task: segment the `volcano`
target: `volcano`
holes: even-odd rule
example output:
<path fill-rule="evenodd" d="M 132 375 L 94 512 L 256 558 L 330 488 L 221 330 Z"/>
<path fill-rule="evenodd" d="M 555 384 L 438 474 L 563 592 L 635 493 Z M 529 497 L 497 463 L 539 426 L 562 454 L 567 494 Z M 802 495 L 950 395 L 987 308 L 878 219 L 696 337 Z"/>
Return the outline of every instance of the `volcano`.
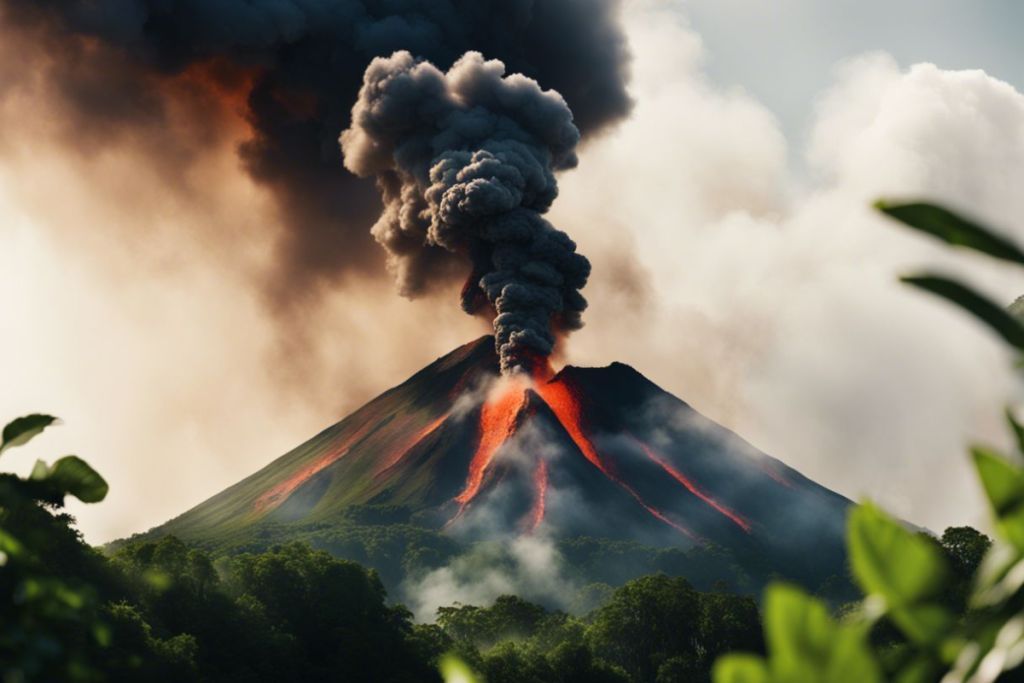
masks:
<path fill-rule="evenodd" d="M 279 541 L 332 529 L 339 520 L 352 520 L 352 511 L 376 511 L 398 524 L 464 542 L 534 535 L 557 539 L 593 539 L 688 552 L 716 549 L 727 553 L 752 576 L 780 575 L 813 587 L 832 576 L 845 576 L 844 521 L 850 501 L 810 480 L 705 417 L 628 366 L 617 362 L 602 368 L 566 367 L 556 374 L 501 376 L 492 337 L 485 337 L 453 351 L 259 471 L 152 532 L 210 544 L 249 548 L 261 537 Z"/>

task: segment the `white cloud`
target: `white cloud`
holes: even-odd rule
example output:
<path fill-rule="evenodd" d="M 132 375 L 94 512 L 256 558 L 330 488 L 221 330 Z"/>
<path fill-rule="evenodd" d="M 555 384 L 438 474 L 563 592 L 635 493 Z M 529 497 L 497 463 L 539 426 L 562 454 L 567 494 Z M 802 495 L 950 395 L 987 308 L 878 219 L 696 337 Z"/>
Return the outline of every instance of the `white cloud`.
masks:
<path fill-rule="evenodd" d="M 565 179 L 556 217 L 596 258 L 588 327 L 572 341 L 574 359 L 586 364 L 621 359 L 811 477 L 850 496 L 870 495 L 914 521 L 934 526 L 981 521 L 981 507 L 964 448 L 970 438 L 1002 442 L 1001 408 L 1017 389 L 1008 374 L 1008 355 L 992 338 L 957 312 L 897 283 L 897 275 L 920 267 L 938 266 L 964 275 L 1007 303 L 1024 290 L 1024 277 L 984 258 L 954 254 L 873 214 L 868 206 L 879 195 L 939 198 L 1023 238 L 1024 95 L 979 71 L 949 72 L 924 63 L 904 70 L 883 53 L 852 59 L 837 70 L 835 83 L 818 103 L 807 156 L 810 180 L 787 168 L 785 146 L 776 121 L 764 107 L 742 92 L 717 90 L 703 75 L 698 40 L 674 11 L 656 3 L 636 3 L 628 18 L 636 59 L 637 114 L 615 134 L 584 152 L 579 170 Z M 601 263 L 616 248 L 620 233 L 647 269 L 649 298 L 639 303 L 613 295 Z"/>

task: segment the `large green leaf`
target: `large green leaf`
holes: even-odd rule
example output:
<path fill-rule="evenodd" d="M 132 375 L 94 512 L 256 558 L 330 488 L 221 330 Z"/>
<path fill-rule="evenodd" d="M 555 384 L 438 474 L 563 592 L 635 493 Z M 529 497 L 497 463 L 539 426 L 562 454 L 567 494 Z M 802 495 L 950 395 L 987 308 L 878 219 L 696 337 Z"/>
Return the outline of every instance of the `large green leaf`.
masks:
<path fill-rule="evenodd" d="M 827 605 L 797 588 L 783 584 L 775 584 L 767 590 L 765 604 L 765 631 L 770 655 L 769 666 L 772 680 L 778 683 L 800 683 L 804 681 L 827 681 L 831 683 L 870 683 L 881 681 L 880 671 L 867 642 L 867 629 L 860 625 L 839 625 L 829 615 Z"/>
<path fill-rule="evenodd" d="M 713 668 L 713 683 L 769 683 L 770 679 L 768 670 L 764 660 L 760 656 L 749 654 L 729 654 L 718 659 Z"/>
<path fill-rule="evenodd" d="M 771 654 L 772 669 L 785 673 L 795 672 L 815 663 L 825 661 L 834 638 L 835 625 L 823 603 L 807 595 L 795 587 L 783 584 L 777 584 L 769 587 L 766 593 L 764 625 L 768 647 Z"/>
<path fill-rule="evenodd" d="M 921 202 L 909 203 L 892 203 L 881 199 L 875 205 L 879 210 L 911 227 L 940 239 L 952 245 L 972 249 L 1001 259 L 1024 264 L 1024 252 L 1014 243 L 994 233 L 988 229 L 945 208 L 935 205 Z"/>
<path fill-rule="evenodd" d="M 2 441 L 0 441 L 0 452 L 12 447 L 23 445 L 40 433 L 47 427 L 57 422 L 57 418 L 49 415 L 39 414 L 31 414 L 14 420 L 5 426 L 2 433 Z"/>
<path fill-rule="evenodd" d="M 47 480 L 63 492 L 74 496 L 86 503 L 93 503 L 101 501 L 106 497 L 109 488 L 107 482 L 94 470 L 86 462 L 75 456 L 67 456 L 58 460 L 52 467 Z"/>
<path fill-rule="evenodd" d="M 848 522 L 848 544 L 854 577 L 866 593 L 882 598 L 892 618 L 908 636 L 920 642 L 934 643 L 943 636 L 952 623 L 952 615 L 937 601 L 949 577 L 948 568 L 940 550 L 934 542 L 905 528 L 874 505 L 867 502 L 851 511 Z"/>
<path fill-rule="evenodd" d="M 974 315 L 985 323 L 1009 343 L 1019 349 L 1024 349 L 1024 328 L 1005 308 L 957 281 L 938 275 L 904 276 L 901 281 L 951 301 Z"/>
<path fill-rule="evenodd" d="M 976 468 L 989 501 L 997 520 L 997 527 L 1001 535 L 1021 552 L 1024 552 L 1024 470 L 1014 465 L 998 454 L 984 447 L 975 447 L 971 450 Z"/>

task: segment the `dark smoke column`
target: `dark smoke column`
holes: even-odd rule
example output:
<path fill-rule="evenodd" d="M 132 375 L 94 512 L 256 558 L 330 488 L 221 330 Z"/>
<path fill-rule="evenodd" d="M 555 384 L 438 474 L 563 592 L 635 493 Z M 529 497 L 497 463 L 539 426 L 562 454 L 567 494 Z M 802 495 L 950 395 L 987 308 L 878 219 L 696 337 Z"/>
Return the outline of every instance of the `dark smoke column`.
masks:
<path fill-rule="evenodd" d="M 346 167 L 359 176 L 376 176 L 385 208 L 371 232 L 385 248 L 403 295 L 413 295 L 427 287 L 435 274 L 429 250 L 434 245 L 468 258 L 473 270 L 462 292 L 462 307 L 469 313 L 478 313 L 485 305 L 493 308 L 496 344 L 504 372 L 528 366 L 551 353 L 558 333 L 579 328 L 586 302 L 579 291 L 586 283 L 591 268 L 587 259 L 576 252 L 576 243 L 542 217 L 558 194 L 554 172 L 576 166 L 575 148 L 580 137 L 567 104 L 556 91 L 543 91 L 535 81 L 519 74 L 506 76 L 502 61 L 485 61 L 478 52 L 468 52 L 446 72 L 403 51 L 370 62 L 352 116 L 351 127 L 340 134 Z"/>

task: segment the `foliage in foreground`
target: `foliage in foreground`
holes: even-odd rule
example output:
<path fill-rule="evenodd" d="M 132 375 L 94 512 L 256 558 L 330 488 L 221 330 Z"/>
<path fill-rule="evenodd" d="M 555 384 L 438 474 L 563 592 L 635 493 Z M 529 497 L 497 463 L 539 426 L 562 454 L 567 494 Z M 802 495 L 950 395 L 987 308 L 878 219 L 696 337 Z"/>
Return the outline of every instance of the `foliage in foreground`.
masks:
<path fill-rule="evenodd" d="M 848 522 L 848 543 L 852 572 L 866 597 L 853 612 L 838 620 L 831 617 L 823 604 L 790 585 L 775 585 L 768 589 L 765 600 L 765 634 L 769 656 L 733 654 L 720 659 L 715 668 L 715 683 L 781 683 L 811 681 L 870 683 L 878 681 L 964 683 L 1024 680 L 1024 466 L 1024 429 L 1008 411 L 1008 422 L 1018 445 L 1012 459 L 983 446 L 972 448 L 973 462 L 994 515 L 997 542 L 988 549 L 964 535 L 955 546 L 958 552 L 948 559 L 923 535 L 915 534 L 868 502 L 853 510 Z M 928 204 L 893 204 L 878 202 L 878 209 L 907 225 L 957 246 L 971 249 L 1024 266 L 1024 251 L 983 227 L 944 208 Z M 1018 352 L 1024 351 L 1024 325 L 1006 309 L 964 284 L 942 276 L 927 274 L 904 278 L 904 282 L 947 299 L 982 321 Z M 950 586 L 964 575 L 964 557 L 985 550 L 984 557 L 968 588 L 950 604 Z"/>
<path fill-rule="evenodd" d="M 65 495 L 96 503 L 106 497 L 107 483 L 82 460 L 69 455 L 51 466 L 38 462 L 28 479 L 0 473 L 0 681 L 226 681 L 337 680 L 343 670 L 345 680 L 411 682 L 439 680 L 434 661 L 439 653 L 423 648 L 406 609 L 388 605 L 383 587 L 374 573 L 301 544 L 280 545 L 266 552 L 226 558 L 218 569 L 208 555 L 171 537 L 124 546 L 110 559 L 85 544 L 62 509 Z M 24 443 L 56 421 L 50 416 L 34 415 L 14 421 L 4 429 L 0 453 Z"/>

